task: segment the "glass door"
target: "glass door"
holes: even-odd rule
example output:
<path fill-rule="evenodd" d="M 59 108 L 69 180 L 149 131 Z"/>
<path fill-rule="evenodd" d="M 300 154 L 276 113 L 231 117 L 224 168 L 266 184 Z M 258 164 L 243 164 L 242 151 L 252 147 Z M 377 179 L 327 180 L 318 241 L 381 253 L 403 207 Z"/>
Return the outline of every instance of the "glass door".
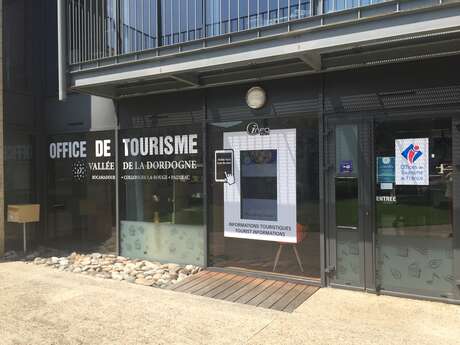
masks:
<path fill-rule="evenodd" d="M 370 182 L 372 167 L 370 157 L 370 127 L 368 123 L 360 120 L 353 120 L 341 121 L 329 120 L 327 126 L 326 165 L 326 200 L 328 248 L 327 266 L 326 271 L 329 284 L 362 288 L 370 287 L 366 283 L 366 267 L 365 255 L 367 251 L 371 254 L 373 249 L 368 250 L 367 235 L 372 227 L 370 222 L 371 214 L 371 193 Z"/>
<path fill-rule="evenodd" d="M 377 166 L 375 183 L 376 193 L 375 203 L 376 215 L 376 287 L 381 290 L 443 298 L 457 298 L 458 290 L 454 272 L 454 211 L 453 207 L 454 183 L 456 169 L 453 152 L 453 138 L 458 136 L 457 129 L 452 127 L 452 119 L 448 116 L 434 118 L 419 118 L 400 120 L 386 118 L 375 122 L 375 157 Z"/>

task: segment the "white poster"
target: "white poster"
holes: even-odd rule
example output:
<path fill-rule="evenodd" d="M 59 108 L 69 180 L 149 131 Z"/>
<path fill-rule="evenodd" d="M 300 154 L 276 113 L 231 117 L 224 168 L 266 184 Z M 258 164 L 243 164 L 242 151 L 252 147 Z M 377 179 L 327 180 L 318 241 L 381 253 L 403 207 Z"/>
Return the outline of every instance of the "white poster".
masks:
<path fill-rule="evenodd" d="M 224 149 L 233 152 L 234 170 L 233 177 L 226 171 L 226 180 L 224 186 L 224 236 L 228 237 L 283 242 L 296 243 L 296 210 L 296 129 L 268 130 L 265 134 L 248 134 L 248 132 L 235 132 L 223 133 Z"/>
<path fill-rule="evenodd" d="M 399 139 L 395 140 L 395 155 L 396 161 L 395 165 L 396 185 L 429 185 L 429 138 L 416 138 L 414 139 Z"/>

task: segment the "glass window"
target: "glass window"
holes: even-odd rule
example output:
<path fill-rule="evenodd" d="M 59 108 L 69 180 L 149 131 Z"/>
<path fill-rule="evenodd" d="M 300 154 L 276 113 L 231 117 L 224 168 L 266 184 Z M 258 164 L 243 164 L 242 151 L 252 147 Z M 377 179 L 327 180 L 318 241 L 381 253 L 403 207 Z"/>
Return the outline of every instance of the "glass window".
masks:
<path fill-rule="evenodd" d="M 359 164 L 360 156 L 358 138 L 358 134 L 359 128 L 357 124 L 349 124 L 345 125 L 336 125 L 335 130 L 335 149 L 336 155 L 335 190 L 336 260 L 336 274 L 334 282 L 339 284 L 357 286 L 363 286 L 362 263 L 362 259 L 359 246 L 360 242 L 359 219 L 359 195 L 360 191 L 359 174 Z"/>
<path fill-rule="evenodd" d="M 81 133 L 54 135 L 48 138 L 48 155 L 47 217 L 47 224 L 44 235 L 44 244 L 53 247 L 72 250 L 112 253 L 116 251 L 115 200 L 115 147 L 113 131 Z"/>
<path fill-rule="evenodd" d="M 162 13 L 161 17 L 162 35 L 162 44 L 165 45 L 169 45 L 173 43 L 172 34 L 172 1 L 162 0 L 161 1 L 161 7 Z"/>
<path fill-rule="evenodd" d="M 239 2 L 239 22 L 240 22 L 239 26 L 239 30 L 245 30 L 249 28 L 248 21 L 248 1 L 246 0 L 238 0 Z"/>
<path fill-rule="evenodd" d="M 327 13 L 335 11 L 339 11 L 343 10 L 360 6 L 365 6 L 370 4 L 370 0 L 361 0 L 361 3 L 357 0 L 324 0 L 324 6 L 323 4 L 324 12 L 325 13 Z"/>
<path fill-rule="evenodd" d="M 376 202 L 377 250 L 378 257 L 377 266 L 377 275 L 378 283 L 382 289 L 416 293 L 440 297 L 451 297 L 455 284 L 453 276 L 453 233 L 452 220 L 453 216 L 452 199 L 453 174 L 452 155 L 452 141 L 451 118 L 437 118 L 435 119 L 415 119 L 402 121 L 392 120 L 377 122 L 375 128 L 376 182 Z M 400 181 L 397 176 L 415 168 L 420 169 L 422 175 L 427 174 L 427 181 L 420 180 L 416 183 Z M 399 148 L 399 143 L 405 143 L 405 147 Z"/>
<path fill-rule="evenodd" d="M 221 5 L 221 0 L 206 0 L 206 21 L 207 33 L 206 31 L 207 36 L 214 36 L 220 34 L 219 29 L 220 25 Z"/>
<path fill-rule="evenodd" d="M 154 128 L 130 129 L 120 131 L 120 243 L 122 256 L 185 264 L 205 265 L 205 232 L 203 206 L 203 184 L 202 133 L 201 126 L 169 126 Z"/>
<path fill-rule="evenodd" d="M 142 0 L 142 13 L 140 14 L 142 22 L 142 29 L 140 33 L 142 40 L 141 45 L 142 49 L 148 49 L 156 47 L 157 43 L 157 27 L 156 29 L 157 21 L 157 6 L 156 1 L 150 0 Z"/>
<path fill-rule="evenodd" d="M 363 282 L 361 271 L 362 271 L 362 263 L 359 246 L 360 240 L 360 236 L 358 218 L 358 204 L 359 186 L 357 177 L 341 177 L 339 176 L 335 178 L 336 227 L 336 252 L 337 268 L 335 282 L 340 284 L 356 286 L 362 286 Z"/>
<path fill-rule="evenodd" d="M 308 1 L 302 0 L 300 4 L 299 17 L 300 18 L 302 18 L 307 17 L 311 15 L 310 12 L 310 1 Z"/>
<path fill-rule="evenodd" d="M 230 32 L 230 26 L 229 28 L 230 22 L 229 18 L 230 12 L 230 10 L 231 0 L 221 0 L 221 18 L 220 33 L 222 34 Z"/>
<path fill-rule="evenodd" d="M 288 5 L 289 0 L 280 0 L 279 3 L 279 22 L 284 22 L 288 21 L 289 17 L 289 3 Z"/>
<path fill-rule="evenodd" d="M 24 132 L 20 132 L 9 126 L 5 134 L 6 143 L 5 150 L 5 205 L 16 204 L 24 204 L 37 203 L 38 201 L 36 190 L 36 184 L 37 180 L 35 155 L 36 139 L 35 135 Z M 5 222 L 6 232 L 6 248 L 11 249 L 22 249 L 22 225 L 13 223 Z M 35 240 L 39 237 L 37 233 L 38 228 L 38 224 L 33 223 L 28 226 L 29 240 Z"/>
<path fill-rule="evenodd" d="M 277 150 L 252 150 L 250 151 L 240 151 L 241 207 L 241 219 L 266 220 L 277 221 L 277 185 Z"/>
<path fill-rule="evenodd" d="M 336 127 L 336 173 L 340 175 L 354 175 L 356 176 L 359 170 L 358 143 L 358 127 L 355 125 L 341 125 Z"/>
<path fill-rule="evenodd" d="M 239 18 L 238 11 L 238 2 L 236 1 L 229 1 L 230 3 L 230 10 L 229 14 L 230 20 L 230 30 L 231 32 L 235 32 L 238 31 L 238 23 L 239 21 L 238 16 Z"/>
<path fill-rule="evenodd" d="M 259 1 L 259 25 L 262 26 L 268 25 L 268 11 L 269 1 Z"/>
<path fill-rule="evenodd" d="M 316 279 L 320 277 L 319 186 L 318 120 L 315 118 L 291 117 L 283 119 L 268 119 L 251 122 L 240 121 L 216 123 L 210 124 L 208 128 L 209 156 L 208 222 L 209 266 L 232 267 L 305 276 Z M 248 131 L 257 134 L 249 136 Z"/>
<path fill-rule="evenodd" d="M 336 177 L 335 183 L 336 203 L 336 226 L 340 228 L 352 228 L 357 229 L 358 225 L 358 178 L 346 178 Z"/>
<path fill-rule="evenodd" d="M 172 37 L 172 44 L 174 44 L 179 43 L 180 39 L 180 27 L 181 17 L 180 4 L 180 0 L 170 0 L 171 5 L 171 31 L 173 36 Z"/>
<path fill-rule="evenodd" d="M 196 25 L 196 32 L 195 37 L 198 39 L 203 37 L 204 35 L 204 28 L 203 30 L 204 25 L 203 10 L 202 12 L 203 5 L 203 1 L 205 0 L 195 0 L 195 5 Z"/>
<path fill-rule="evenodd" d="M 259 26 L 258 21 L 258 0 L 249 0 L 249 28 L 254 28 Z"/>
<path fill-rule="evenodd" d="M 278 21 L 278 0 L 269 0 L 269 25 L 276 24 Z"/>
<path fill-rule="evenodd" d="M 168 45 L 175 44 L 201 38 L 203 37 L 203 0 L 158 0 L 158 4 L 161 8 L 161 16 L 154 20 L 160 20 L 162 33 L 162 45 Z M 216 13 L 220 13 L 216 9 L 217 0 L 212 2 L 206 3 L 207 23 L 211 23 L 215 18 Z M 212 35 L 213 26 L 209 24 L 208 31 Z M 218 31 L 218 21 L 214 23 Z"/>

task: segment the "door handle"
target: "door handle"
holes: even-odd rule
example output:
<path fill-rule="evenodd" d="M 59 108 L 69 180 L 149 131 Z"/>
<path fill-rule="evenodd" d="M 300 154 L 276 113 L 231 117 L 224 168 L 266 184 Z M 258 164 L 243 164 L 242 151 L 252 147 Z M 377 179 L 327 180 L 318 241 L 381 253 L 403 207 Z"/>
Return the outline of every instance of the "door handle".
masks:
<path fill-rule="evenodd" d="M 346 230 L 358 230 L 358 227 L 352 226 L 335 226 L 339 229 Z"/>

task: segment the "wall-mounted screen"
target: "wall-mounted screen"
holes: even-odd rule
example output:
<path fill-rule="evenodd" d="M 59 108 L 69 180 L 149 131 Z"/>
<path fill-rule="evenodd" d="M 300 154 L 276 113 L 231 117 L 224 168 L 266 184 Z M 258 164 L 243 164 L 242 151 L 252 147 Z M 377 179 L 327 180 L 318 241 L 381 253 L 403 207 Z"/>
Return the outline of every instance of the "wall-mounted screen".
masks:
<path fill-rule="evenodd" d="M 224 237 L 241 238 L 269 241 L 295 243 L 297 242 L 297 196 L 296 183 L 297 179 L 296 164 L 296 128 L 270 130 L 269 135 L 250 135 L 247 131 L 237 132 L 227 132 L 223 134 L 224 150 L 232 150 L 234 154 L 234 173 L 232 181 L 224 184 Z"/>
<path fill-rule="evenodd" d="M 246 219 L 272 221 L 276 221 L 278 212 L 277 201 L 277 150 L 247 150 L 245 151 L 240 151 L 241 197 L 241 218 Z"/>

